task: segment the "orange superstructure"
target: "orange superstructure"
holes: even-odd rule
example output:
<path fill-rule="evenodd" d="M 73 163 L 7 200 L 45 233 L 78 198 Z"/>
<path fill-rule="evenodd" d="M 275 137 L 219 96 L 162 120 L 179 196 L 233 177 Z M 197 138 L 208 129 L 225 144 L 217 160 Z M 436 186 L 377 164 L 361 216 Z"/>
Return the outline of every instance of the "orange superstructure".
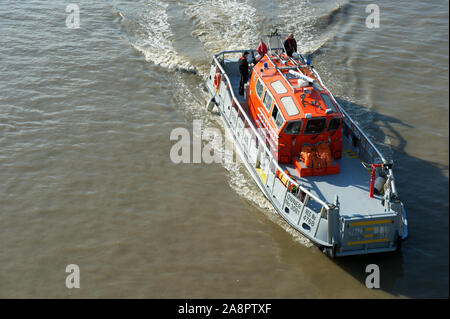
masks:
<path fill-rule="evenodd" d="M 341 135 L 342 115 L 327 91 L 324 90 L 315 78 L 310 66 L 301 59 L 295 59 L 289 58 L 285 55 L 266 55 L 254 66 L 252 71 L 247 98 L 250 112 L 257 126 L 265 132 L 268 145 L 280 163 L 293 164 L 301 176 L 333 174 L 339 173 L 339 166 L 335 160 L 340 158 L 342 153 L 342 142 Z"/>

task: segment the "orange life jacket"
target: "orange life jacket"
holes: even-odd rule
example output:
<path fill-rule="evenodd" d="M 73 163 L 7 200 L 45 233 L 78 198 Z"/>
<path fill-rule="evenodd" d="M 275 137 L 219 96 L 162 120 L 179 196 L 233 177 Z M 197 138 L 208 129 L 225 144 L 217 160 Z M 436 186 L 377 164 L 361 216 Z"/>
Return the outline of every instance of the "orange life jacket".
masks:
<path fill-rule="evenodd" d="M 300 156 L 300 160 L 304 162 L 307 167 L 324 168 L 328 167 L 332 165 L 331 152 L 327 143 L 321 143 L 316 146 L 307 145 L 303 145 L 301 149 Z"/>

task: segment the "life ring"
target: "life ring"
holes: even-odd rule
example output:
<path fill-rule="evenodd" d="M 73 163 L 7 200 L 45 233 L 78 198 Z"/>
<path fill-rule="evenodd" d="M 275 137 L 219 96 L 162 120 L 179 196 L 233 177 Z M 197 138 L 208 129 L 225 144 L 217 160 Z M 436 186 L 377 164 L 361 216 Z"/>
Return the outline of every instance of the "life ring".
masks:
<path fill-rule="evenodd" d="M 214 78 L 214 87 L 216 90 L 217 91 L 219 87 L 221 81 L 221 77 L 220 72 L 216 72 Z"/>

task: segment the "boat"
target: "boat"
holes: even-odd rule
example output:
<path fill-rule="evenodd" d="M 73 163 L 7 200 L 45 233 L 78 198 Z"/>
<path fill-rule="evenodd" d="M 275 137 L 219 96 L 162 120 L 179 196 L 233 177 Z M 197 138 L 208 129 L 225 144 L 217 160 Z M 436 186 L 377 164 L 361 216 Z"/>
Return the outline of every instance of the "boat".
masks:
<path fill-rule="evenodd" d="M 280 216 L 293 228 L 306 237 L 331 258 L 344 256 L 386 252 L 400 250 L 402 242 L 408 235 L 407 216 L 405 206 L 398 196 L 393 171 L 393 162 L 386 159 L 364 132 L 338 102 L 322 81 L 319 74 L 306 57 L 298 52 L 289 57 L 283 47 L 281 37 L 276 31 L 264 37 L 269 49 L 262 57 L 253 49 L 223 51 L 213 56 L 206 87 L 210 95 L 206 105 L 209 111 L 217 108 L 228 132 L 233 138 L 236 150 L 253 179 Z M 244 95 L 238 95 L 240 78 L 238 62 L 245 51 L 249 52 L 249 59 L 253 64 Z"/>

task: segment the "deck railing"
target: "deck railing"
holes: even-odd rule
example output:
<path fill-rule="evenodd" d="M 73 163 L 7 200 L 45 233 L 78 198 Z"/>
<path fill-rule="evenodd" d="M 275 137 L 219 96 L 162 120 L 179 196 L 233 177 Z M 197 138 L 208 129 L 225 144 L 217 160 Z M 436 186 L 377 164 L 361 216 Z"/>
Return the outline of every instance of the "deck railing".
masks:
<path fill-rule="evenodd" d="M 356 131 L 356 137 L 359 141 L 359 146 L 360 157 L 369 163 L 375 163 L 376 159 L 376 155 L 383 163 L 387 163 L 387 161 L 378 149 L 364 132 L 352 118 L 348 114 L 337 101 L 333 95 L 328 89 L 323 82 L 320 76 L 317 71 L 313 68 L 313 72 L 323 87 L 330 95 L 333 100 L 339 108 L 344 117 L 344 123 L 354 134 Z M 388 169 L 389 175 L 390 184 L 391 192 L 398 197 L 395 185 L 393 172 L 391 168 Z M 345 119 L 351 123 L 345 123 Z M 375 157 L 373 152 L 375 152 Z"/>

